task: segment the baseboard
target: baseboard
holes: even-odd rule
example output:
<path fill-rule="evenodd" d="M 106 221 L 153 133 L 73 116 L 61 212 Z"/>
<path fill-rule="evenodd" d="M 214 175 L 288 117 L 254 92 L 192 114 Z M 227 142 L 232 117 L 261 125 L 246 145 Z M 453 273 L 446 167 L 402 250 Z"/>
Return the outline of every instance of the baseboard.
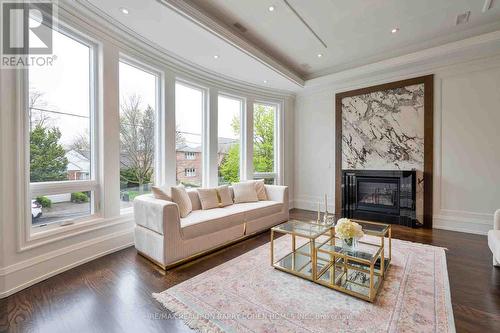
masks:
<path fill-rule="evenodd" d="M 3 288 L 0 291 L 0 298 L 5 298 L 19 291 L 51 277 L 68 270 L 111 253 L 118 251 L 131 246 L 134 244 L 133 235 L 133 229 L 128 229 L 111 235 L 107 235 L 85 242 L 79 246 L 72 246 L 66 252 L 64 248 L 63 251 L 55 251 L 50 255 L 45 254 L 43 259 L 36 263 L 36 258 L 2 268 L 0 272 L 0 286 Z M 40 272 L 47 272 L 41 275 Z"/>
<path fill-rule="evenodd" d="M 297 209 L 302 209 L 316 212 L 318 208 L 318 202 L 321 202 L 321 210 L 324 211 L 324 206 L 323 201 L 319 200 L 314 200 L 295 198 L 293 201 L 293 207 Z M 333 204 L 329 202 L 328 205 L 328 211 L 331 212 L 335 211 L 335 208 Z"/>
<path fill-rule="evenodd" d="M 489 221 L 473 219 L 464 219 L 460 216 L 453 216 L 433 215 L 433 228 L 461 232 L 482 235 L 486 235 L 488 231 L 493 228 L 493 220 Z"/>
<path fill-rule="evenodd" d="M 488 230 L 492 229 L 493 225 L 493 221 L 491 220 L 482 219 L 467 217 L 465 218 L 461 215 L 433 215 L 433 228 L 467 233 L 483 235 L 487 234 Z M 297 209 L 302 209 L 312 211 L 317 211 L 317 203 L 311 200 L 295 198 L 293 206 Z M 332 206 L 332 211 L 334 210 Z"/>

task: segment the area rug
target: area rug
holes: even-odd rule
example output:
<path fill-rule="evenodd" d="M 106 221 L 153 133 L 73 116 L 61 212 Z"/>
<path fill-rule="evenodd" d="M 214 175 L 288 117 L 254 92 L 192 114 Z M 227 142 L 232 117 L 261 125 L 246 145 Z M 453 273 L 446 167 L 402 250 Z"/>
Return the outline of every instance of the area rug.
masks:
<path fill-rule="evenodd" d="M 271 267 L 269 244 L 264 245 L 160 293 L 152 295 L 167 309 L 196 331 L 205 332 L 455 332 L 446 265 L 445 249 L 437 247 L 393 239 L 393 261 L 374 303 L 370 303 L 280 271 Z M 289 252 L 290 244 L 286 236 L 276 240 L 275 258 L 279 258 Z"/>

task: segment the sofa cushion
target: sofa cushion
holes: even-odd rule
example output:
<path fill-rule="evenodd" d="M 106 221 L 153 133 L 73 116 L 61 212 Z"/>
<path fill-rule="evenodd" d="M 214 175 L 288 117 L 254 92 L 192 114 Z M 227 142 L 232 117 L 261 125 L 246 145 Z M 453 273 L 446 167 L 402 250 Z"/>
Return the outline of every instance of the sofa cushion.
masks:
<path fill-rule="evenodd" d="M 201 189 L 197 189 L 198 194 L 200 202 L 201 202 L 202 209 L 205 210 L 211 209 L 219 207 L 219 200 L 217 190 L 213 188 L 209 189 L 203 189 L 199 188 Z"/>
<path fill-rule="evenodd" d="M 239 182 L 241 183 L 237 183 L 233 184 L 234 198 L 234 203 L 257 202 L 258 198 L 254 183 L 252 182 Z"/>
<path fill-rule="evenodd" d="M 262 217 L 272 215 L 278 213 L 282 210 L 282 204 L 278 202 L 274 201 L 257 201 L 259 202 L 244 203 L 238 204 L 233 206 L 238 206 L 238 208 L 244 211 L 245 217 L 245 221 L 248 222 L 258 219 Z"/>
<path fill-rule="evenodd" d="M 258 202 L 235 204 L 222 208 L 218 208 L 207 210 L 200 210 L 194 211 L 186 217 L 180 220 L 182 234 L 184 239 L 189 239 L 205 235 L 247 222 L 252 223 L 250 221 L 281 212 L 282 204 L 274 201 L 258 201 Z"/>
<path fill-rule="evenodd" d="M 152 192 L 155 198 L 158 199 L 168 201 L 172 201 L 172 199 L 170 195 L 170 189 L 165 187 L 153 186 L 152 187 Z"/>
<path fill-rule="evenodd" d="M 188 189 L 187 192 L 190 198 L 192 206 L 192 210 L 201 210 L 202 208 L 198 193 L 196 189 Z"/>
<path fill-rule="evenodd" d="M 186 217 L 180 220 L 182 236 L 185 239 L 189 239 L 223 230 L 236 225 L 244 223 L 244 215 L 243 211 L 234 210 L 230 210 L 227 208 L 214 208 L 216 209 L 194 211 Z"/>
<path fill-rule="evenodd" d="M 232 194 L 228 186 L 226 185 L 221 186 L 217 187 L 217 191 L 220 201 L 220 207 L 225 207 L 233 204 L 233 201 Z"/>
<path fill-rule="evenodd" d="M 257 194 L 259 201 L 264 201 L 268 200 L 267 194 L 266 192 L 264 179 L 259 179 L 261 180 L 257 180 L 249 181 L 254 183 Z"/>
<path fill-rule="evenodd" d="M 495 259 L 498 261 L 500 260 L 500 230 L 489 230 L 488 233 L 488 244 L 491 251 Z"/>
<path fill-rule="evenodd" d="M 192 205 L 191 200 L 189 196 L 186 191 L 185 187 L 182 185 L 177 185 L 179 186 L 171 187 L 171 194 L 173 202 L 174 202 L 178 205 L 179 209 L 180 217 L 185 217 L 189 215 L 191 213 L 192 209 Z"/>

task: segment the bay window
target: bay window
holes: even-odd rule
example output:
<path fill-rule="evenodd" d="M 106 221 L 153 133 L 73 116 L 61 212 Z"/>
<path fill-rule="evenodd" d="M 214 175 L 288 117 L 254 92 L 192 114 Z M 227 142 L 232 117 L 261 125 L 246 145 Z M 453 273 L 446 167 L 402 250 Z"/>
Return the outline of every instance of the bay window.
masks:
<path fill-rule="evenodd" d="M 120 201 L 121 209 L 132 207 L 133 200 L 137 195 L 150 193 L 158 171 L 156 165 L 158 161 L 157 154 L 158 138 L 156 126 L 158 120 L 160 75 L 154 73 L 130 60 L 122 60 L 119 64 L 119 91 L 120 99 L 119 103 L 120 117 Z"/>
<path fill-rule="evenodd" d="M 219 185 L 235 183 L 240 181 L 241 149 L 241 121 L 243 102 L 241 99 L 222 95 L 218 95 L 218 139 L 217 146 L 218 180 Z"/>
<path fill-rule="evenodd" d="M 44 226 L 50 224 L 67 223 L 98 213 L 99 187 L 96 163 L 97 159 L 95 97 L 94 83 L 95 79 L 95 47 L 91 42 L 67 32 L 53 30 L 53 53 L 58 57 L 51 66 L 32 66 L 27 72 L 27 92 L 26 96 L 27 118 L 26 124 L 29 137 L 27 148 L 29 152 L 30 208 L 31 212 L 32 226 Z"/>
<path fill-rule="evenodd" d="M 185 185 L 187 187 L 201 187 L 203 183 L 204 147 L 205 142 L 203 129 L 205 108 L 205 93 L 202 89 L 183 83 L 177 82 L 175 85 L 175 118 L 176 124 L 175 135 L 176 157 L 176 183 Z"/>
<path fill-rule="evenodd" d="M 253 153 L 254 179 L 264 179 L 267 184 L 275 184 L 277 180 L 277 148 L 278 120 L 278 108 L 276 104 L 254 103 L 253 108 Z"/>

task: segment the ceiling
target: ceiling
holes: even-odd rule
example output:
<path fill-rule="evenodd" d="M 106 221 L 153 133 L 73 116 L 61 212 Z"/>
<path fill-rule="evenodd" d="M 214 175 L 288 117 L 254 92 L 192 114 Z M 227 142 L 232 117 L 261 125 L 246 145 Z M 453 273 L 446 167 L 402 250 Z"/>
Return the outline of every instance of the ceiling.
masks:
<path fill-rule="evenodd" d="M 500 29 L 500 0 L 493 0 L 491 8 L 483 13 L 484 0 L 317 0 L 195 0 L 189 0 L 210 14 L 234 29 L 234 24 L 238 23 L 248 30 L 242 35 L 288 66 L 305 79 L 313 78 L 367 64 L 480 34 Z M 471 10 L 468 24 L 455 25 L 457 15 Z M 323 45 L 299 18 L 298 13 L 327 46 Z M 400 28 L 396 34 L 391 33 L 392 28 Z M 268 11 L 270 6 L 274 7 L 274 11 Z"/>
<path fill-rule="evenodd" d="M 285 90 L 298 90 L 306 80 L 334 73 L 500 29 L 500 0 L 492 0 L 491 8 L 483 13 L 484 0 L 273 0 L 82 0 L 123 25 L 174 55 L 211 72 L 251 84 Z M 470 11 L 468 24 L 455 25 L 457 15 Z M 205 18 L 227 32 L 215 31 L 200 17 Z M 124 15 L 120 8 L 127 8 L 130 14 Z M 393 28 L 399 28 L 398 33 L 390 33 Z M 194 10 L 186 11 L 186 6 Z"/>
<path fill-rule="evenodd" d="M 275 69 L 211 33 L 182 15 L 156 0 L 84 0 L 79 2 L 104 16 L 105 18 L 125 27 L 130 31 L 139 35 L 177 58 L 211 73 L 261 87 L 292 91 L 298 90 L 300 85 L 281 74 Z M 126 15 L 120 10 L 124 7 L 130 12 Z M 219 59 L 213 59 L 216 54 Z"/>

